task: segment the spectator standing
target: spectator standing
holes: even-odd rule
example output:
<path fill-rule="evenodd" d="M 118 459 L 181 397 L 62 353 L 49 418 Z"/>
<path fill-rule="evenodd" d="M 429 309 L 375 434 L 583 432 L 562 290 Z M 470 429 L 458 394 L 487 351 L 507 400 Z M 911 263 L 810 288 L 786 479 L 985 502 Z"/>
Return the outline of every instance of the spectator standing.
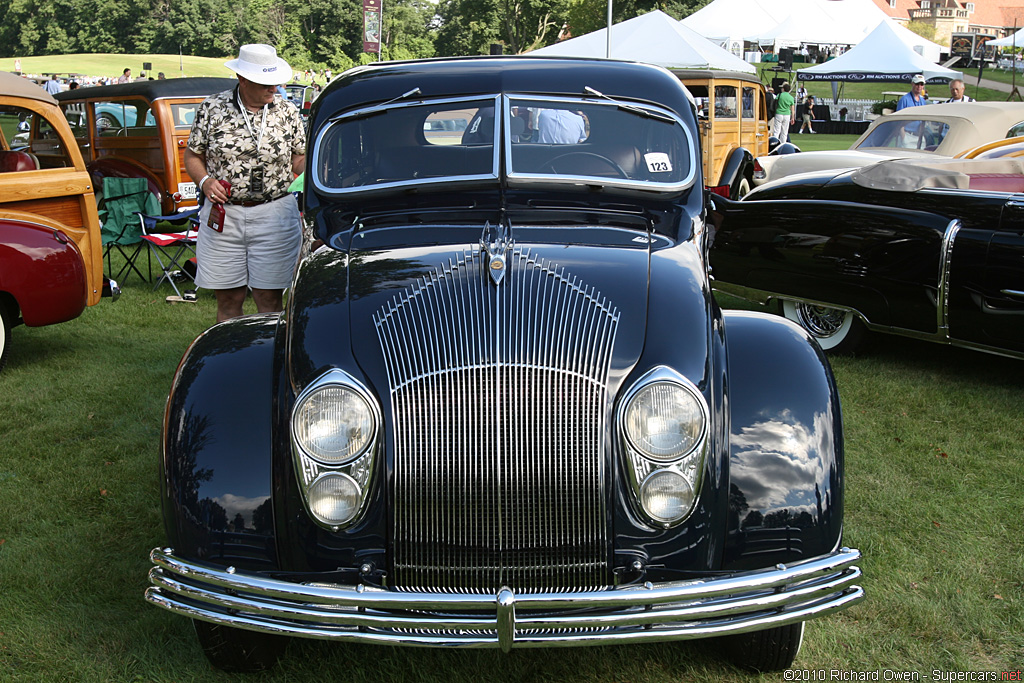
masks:
<path fill-rule="evenodd" d="M 922 106 L 928 104 L 925 88 L 925 78 L 919 74 L 913 77 L 911 91 L 901 97 L 897 104 L 896 110 L 899 111 L 905 108 L 915 106 Z"/>
<path fill-rule="evenodd" d="M 790 123 L 792 118 L 792 111 L 795 104 L 795 99 L 790 92 L 791 88 L 790 83 L 786 82 L 781 85 L 782 91 L 776 99 L 776 113 L 774 118 L 772 135 L 778 139 L 780 144 L 786 142 L 788 139 Z"/>
<path fill-rule="evenodd" d="M 224 64 L 237 74 L 238 83 L 233 89 L 210 96 L 199 106 L 185 152 L 185 168 L 207 200 L 200 214 L 196 284 L 216 292 L 218 322 L 241 315 L 248 287 L 259 312 L 283 311 L 283 290 L 290 284 L 301 246 L 302 236 L 297 200 L 287 189 L 305 162 L 305 129 L 299 110 L 276 95 L 276 88 L 292 79 L 292 70 L 271 45 L 251 44 L 241 46 L 238 58 Z M 215 205 L 225 209 L 220 230 L 210 216 Z"/>
<path fill-rule="evenodd" d="M 955 79 L 949 82 L 950 93 L 951 97 L 945 103 L 969 102 L 973 102 L 976 100 L 965 94 L 965 87 L 964 82 L 960 79 Z"/>
<path fill-rule="evenodd" d="M 53 75 L 50 80 L 46 81 L 44 88 L 49 94 L 54 95 L 58 93 L 62 92 L 62 88 L 58 79 L 57 75 Z"/>
<path fill-rule="evenodd" d="M 802 119 L 803 119 L 802 125 L 799 133 L 803 134 L 806 128 L 810 134 L 815 134 L 812 124 L 814 113 L 814 96 L 808 96 L 804 107 Z"/>
<path fill-rule="evenodd" d="M 166 78 L 164 72 L 158 72 L 157 79 L 158 80 L 166 80 Z"/>
<path fill-rule="evenodd" d="M 808 93 L 805 87 L 801 84 L 797 89 L 796 94 L 796 100 L 798 104 L 802 103 L 808 98 Z"/>
<path fill-rule="evenodd" d="M 131 68 L 125 68 L 121 76 L 117 79 L 117 83 L 120 84 L 127 83 L 131 82 Z"/>

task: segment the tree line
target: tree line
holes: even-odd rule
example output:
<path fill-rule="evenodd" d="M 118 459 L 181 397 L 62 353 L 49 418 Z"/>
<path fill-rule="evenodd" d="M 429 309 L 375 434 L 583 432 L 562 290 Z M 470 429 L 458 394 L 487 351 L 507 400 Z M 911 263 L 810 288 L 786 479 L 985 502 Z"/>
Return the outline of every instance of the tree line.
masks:
<path fill-rule="evenodd" d="M 23 57 L 73 53 L 172 54 L 217 57 L 237 54 L 238 45 L 255 42 L 273 44 L 294 69 L 329 68 L 339 71 L 377 58 L 362 52 L 362 0 L 0 0 L 0 57 Z M 554 43 L 561 38 L 581 35 L 606 26 L 607 0 L 383 0 L 382 59 L 406 59 L 445 56 L 488 54 L 493 44 L 502 44 L 505 54 L 516 54 Z M 618 22 L 658 9 L 681 19 L 710 0 L 615 0 L 613 21 Z"/>

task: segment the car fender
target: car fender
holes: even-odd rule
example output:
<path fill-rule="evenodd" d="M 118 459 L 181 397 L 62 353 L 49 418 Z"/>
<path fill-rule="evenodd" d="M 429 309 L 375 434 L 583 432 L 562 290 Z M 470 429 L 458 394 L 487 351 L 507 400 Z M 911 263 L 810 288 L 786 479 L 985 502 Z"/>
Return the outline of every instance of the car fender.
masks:
<path fill-rule="evenodd" d="M 748 569 L 804 559 L 828 553 L 840 543 L 843 518 L 843 429 L 839 396 L 829 363 L 813 339 L 796 324 L 773 315 L 744 311 L 728 311 L 724 314 L 727 352 L 729 431 L 729 514 L 723 569 Z"/>
<path fill-rule="evenodd" d="M 750 151 L 742 147 L 738 147 L 731 151 L 724 165 L 716 186 L 723 186 L 728 185 L 731 189 L 731 196 L 736 197 L 739 181 L 745 176 L 752 181 L 754 157 Z"/>
<path fill-rule="evenodd" d="M 212 327 L 197 338 L 183 356 L 175 375 L 166 408 L 161 446 L 163 513 L 168 541 L 176 551 L 188 557 L 254 569 L 274 567 L 277 562 L 273 508 L 272 462 L 277 391 L 282 390 L 281 367 L 275 362 L 280 332 L 280 314 L 243 316 Z"/>
<path fill-rule="evenodd" d="M 0 217 L 0 291 L 7 294 L 5 303 L 13 317 L 19 309 L 25 325 L 31 327 L 60 323 L 78 317 L 87 306 L 87 287 L 85 267 L 82 255 L 76 244 L 59 229 L 25 220 Z"/>
<path fill-rule="evenodd" d="M 852 311 L 867 325 L 877 328 L 896 327 L 933 335 L 940 331 L 942 310 L 935 305 L 944 286 L 945 252 L 959 224 L 948 217 L 929 212 L 832 200 L 792 199 L 730 202 L 714 197 L 715 208 L 709 219 L 717 226 L 709 251 L 715 289 L 760 303 L 775 299 L 800 301 Z M 760 189 L 748 196 L 761 197 L 767 192 Z"/>

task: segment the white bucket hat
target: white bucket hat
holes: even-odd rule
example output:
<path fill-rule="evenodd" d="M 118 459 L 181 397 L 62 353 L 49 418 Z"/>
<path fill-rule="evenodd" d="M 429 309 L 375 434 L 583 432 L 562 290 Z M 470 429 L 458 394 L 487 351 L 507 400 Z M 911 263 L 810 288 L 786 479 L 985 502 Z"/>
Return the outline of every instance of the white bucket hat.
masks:
<path fill-rule="evenodd" d="M 278 58 L 275 47 L 265 44 L 249 44 L 241 46 L 238 58 L 224 63 L 226 67 L 250 81 L 263 85 L 279 85 L 289 82 L 292 78 L 292 70 L 285 60 Z"/>

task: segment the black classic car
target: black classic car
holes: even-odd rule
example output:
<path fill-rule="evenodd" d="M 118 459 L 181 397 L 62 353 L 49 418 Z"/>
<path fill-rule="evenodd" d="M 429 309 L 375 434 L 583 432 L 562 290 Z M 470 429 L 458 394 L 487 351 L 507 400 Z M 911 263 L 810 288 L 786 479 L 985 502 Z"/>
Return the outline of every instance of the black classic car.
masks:
<path fill-rule="evenodd" d="M 812 333 L 824 349 L 842 353 L 856 349 L 867 331 L 891 333 L 1024 359 L 1024 160 L 1006 159 L 894 160 L 854 169 L 803 174 L 761 186 L 737 204 L 716 197 L 718 229 L 710 253 L 715 289 L 762 304 L 782 306 L 782 313 Z M 759 208 L 752 213 L 747 201 Z"/>
<path fill-rule="evenodd" d="M 164 419 L 162 488 L 168 547 L 153 550 L 148 601 L 193 619 L 203 649 L 215 666 L 254 670 L 274 663 L 287 636 L 418 646 L 514 648 L 662 641 L 715 637 L 737 663 L 758 669 L 787 668 L 799 650 L 805 620 L 835 612 L 862 599 L 858 551 L 843 547 L 843 438 L 840 403 L 828 362 L 812 338 L 792 322 L 759 312 L 722 312 L 711 295 L 706 268 L 705 196 L 694 103 L 678 80 L 661 68 L 609 61 L 487 57 L 370 65 L 344 73 L 315 101 L 311 112 L 304 215 L 323 244 L 299 265 L 285 314 L 242 317 L 210 328 L 187 351 L 175 376 Z"/>

